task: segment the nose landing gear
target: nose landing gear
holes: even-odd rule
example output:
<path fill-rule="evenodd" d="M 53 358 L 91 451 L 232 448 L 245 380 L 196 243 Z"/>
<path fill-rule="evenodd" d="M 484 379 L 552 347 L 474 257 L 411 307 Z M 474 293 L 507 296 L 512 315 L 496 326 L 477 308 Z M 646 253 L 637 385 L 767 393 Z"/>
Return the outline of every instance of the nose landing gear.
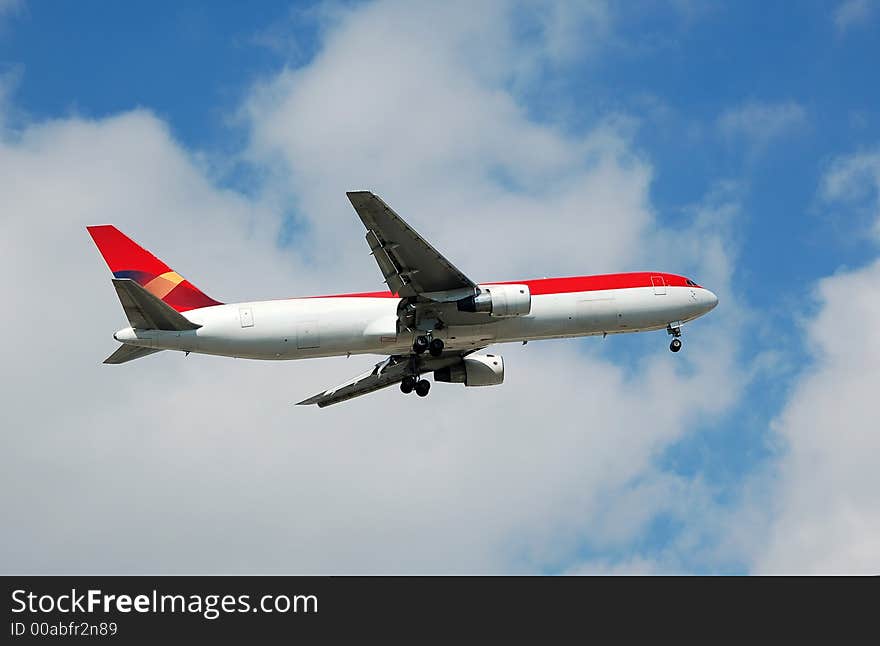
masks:
<path fill-rule="evenodd" d="M 673 336 L 672 340 L 669 347 L 671 352 L 676 353 L 680 351 L 682 347 L 681 334 L 682 336 L 681 327 L 681 323 L 671 323 L 667 325 L 667 333 Z"/>

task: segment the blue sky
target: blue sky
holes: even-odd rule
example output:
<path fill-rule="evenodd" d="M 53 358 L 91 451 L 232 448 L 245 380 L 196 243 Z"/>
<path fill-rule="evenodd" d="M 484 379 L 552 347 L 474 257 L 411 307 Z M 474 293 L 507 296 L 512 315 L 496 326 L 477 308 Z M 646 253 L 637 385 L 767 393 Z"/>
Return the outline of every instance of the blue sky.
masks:
<path fill-rule="evenodd" d="M 773 429 L 815 367 L 814 339 L 806 331 L 825 305 L 815 296 L 818 283 L 837 272 L 859 270 L 878 256 L 871 184 L 846 199 L 827 198 L 821 187 L 838 160 L 875 151 L 880 140 L 880 91 L 875 68 L 880 56 L 880 7 L 870 0 L 732 3 L 643 1 L 605 4 L 574 42 L 571 53 L 522 56 L 528 71 L 486 71 L 495 89 L 509 95 L 530 124 L 551 129 L 562 139 L 578 141 L 612 123 L 632 164 L 651 168 L 645 208 L 665 244 L 617 260 L 607 271 L 635 269 L 644 261 L 675 262 L 676 233 L 690 240 L 700 212 L 730 210 L 699 235 L 720 235 L 729 266 L 730 316 L 712 334 L 731 335 L 731 402 L 699 410 L 675 439 L 658 445 L 649 475 L 635 474 L 623 488 L 638 490 L 640 479 L 659 472 L 698 483 L 713 514 L 745 514 L 756 490 L 779 478 L 778 468 L 792 435 L 781 441 Z M 299 246 L 310 225 L 298 226 L 309 201 L 296 193 L 303 180 L 293 160 L 290 185 L 266 189 L 280 171 L 262 153 L 281 129 L 260 135 L 259 114 L 271 123 L 274 110 L 261 107 L 259 88 L 304 70 L 320 70 L 322 51 L 331 50 L 339 25 L 368 11 L 369 4 L 187 2 L 165 3 L 20 3 L 0 4 L 0 72 L 5 77 L 8 131 L 14 133 L 51 120 L 83 119 L 98 122 L 141 107 L 167 126 L 171 139 L 193 159 L 207 159 L 208 179 L 219 188 L 262 197 L 259 205 L 281 212 L 281 227 L 270 230 L 281 257 L 315 253 Z M 706 556 L 728 525 L 710 526 L 678 509 L 659 507 L 631 538 L 615 543 L 587 535 L 574 550 L 538 562 L 537 571 L 564 572 L 588 562 L 587 570 L 625 568 L 704 572 L 745 572 L 760 569 L 748 549 Z M 624 380 L 637 380 L 647 366 L 641 358 L 656 350 L 658 338 L 640 335 L 605 342 L 585 341 L 575 351 L 620 368 Z M 533 8 L 514 2 L 515 48 L 527 52 L 542 38 Z M 683 253 L 668 271 L 700 272 L 706 257 Z M 696 363 L 677 374 L 707 380 Z M 655 567 L 672 550 L 678 553 L 673 563 Z M 325 291 L 348 290 L 348 285 L 329 285 Z M 698 334 L 686 349 L 698 352 Z M 354 245 L 360 235 L 352 222 Z"/>
<path fill-rule="evenodd" d="M 538 118 L 559 121 L 576 133 L 617 110 L 637 115 L 645 121 L 634 136 L 639 147 L 656 163 L 657 177 L 651 188 L 653 201 L 663 217 L 674 221 L 682 207 L 697 201 L 716 181 L 733 179 L 744 187 L 748 214 L 743 249 L 743 273 L 737 277 L 757 306 L 778 306 L 778 293 L 847 265 L 861 263 L 874 249 L 817 211 L 814 187 L 832 157 L 880 138 L 880 87 L 868 80 L 879 52 L 875 16 L 839 34 L 831 17 L 836 6 L 830 2 L 776 3 L 682 3 L 683 10 L 659 1 L 617 5 L 619 25 L 609 60 L 574 60 L 545 72 L 546 95 L 531 91 L 525 99 Z M 32 118 L 51 118 L 73 114 L 97 118 L 142 105 L 166 119 L 176 137 L 195 148 L 224 151 L 241 144 L 235 126 L 235 110 L 254 82 L 285 67 L 305 63 L 316 49 L 318 24 L 313 3 L 263 3 L 246 7 L 237 3 L 181 2 L 157 12 L 153 4 L 88 2 L 75 4 L 26 4 L 7 18 L 0 51 L 5 69 L 16 71 L 15 104 Z M 799 131 L 754 154 L 745 140 L 726 141 L 712 130 L 720 114 L 733 105 L 753 101 L 798 103 L 806 113 Z"/>

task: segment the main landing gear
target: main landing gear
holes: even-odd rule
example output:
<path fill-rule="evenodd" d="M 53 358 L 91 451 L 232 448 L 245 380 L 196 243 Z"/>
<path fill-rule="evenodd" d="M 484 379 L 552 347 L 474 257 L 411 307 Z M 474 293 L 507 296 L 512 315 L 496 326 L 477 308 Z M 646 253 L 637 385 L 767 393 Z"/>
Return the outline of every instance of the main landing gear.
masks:
<path fill-rule="evenodd" d="M 400 389 L 405 395 L 415 391 L 418 396 L 423 397 L 427 396 L 431 386 L 430 382 L 424 379 L 418 379 L 414 376 L 406 376 L 401 382 Z"/>
<path fill-rule="evenodd" d="M 442 354 L 444 347 L 444 342 L 438 338 L 429 339 L 429 336 L 421 335 L 415 338 L 413 345 L 413 352 L 416 354 L 421 354 L 428 350 L 431 356 L 438 357 Z"/>
<path fill-rule="evenodd" d="M 444 343 L 442 339 L 432 337 L 428 335 L 420 335 L 415 337 L 412 348 L 414 355 L 420 355 L 428 351 L 432 357 L 438 357 L 443 353 L 444 347 Z M 400 389 L 405 395 L 415 391 L 419 397 L 427 397 L 432 384 L 426 379 L 421 379 L 416 375 L 408 375 L 400 382 Z M 413 371 L 418 361 L 413 357 Z"/>
<path fill-rule="evenodd" d="M 673 336 L 673 338 L 669 347 L 672 352 L 676 353 L 680 351 L 682 347 L 681 335 L 682 335 L 680 323 L 672 324 L 671 322 L 667 327 L 667 333 Z"/>

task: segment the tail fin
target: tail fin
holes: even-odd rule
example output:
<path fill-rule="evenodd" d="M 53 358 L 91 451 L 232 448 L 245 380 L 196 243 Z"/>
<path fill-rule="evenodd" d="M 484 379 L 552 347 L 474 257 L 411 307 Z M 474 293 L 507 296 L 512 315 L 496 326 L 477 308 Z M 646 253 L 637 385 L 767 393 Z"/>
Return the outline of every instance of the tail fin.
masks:
<path fill-rule="evenodd" d="M 172 270 L 166 264 L 111 225 L 87 226 L 89 233 L 116 279 L 131 279 L 178 312 L 222 304 L 203 293 L 191 283 Z"/>

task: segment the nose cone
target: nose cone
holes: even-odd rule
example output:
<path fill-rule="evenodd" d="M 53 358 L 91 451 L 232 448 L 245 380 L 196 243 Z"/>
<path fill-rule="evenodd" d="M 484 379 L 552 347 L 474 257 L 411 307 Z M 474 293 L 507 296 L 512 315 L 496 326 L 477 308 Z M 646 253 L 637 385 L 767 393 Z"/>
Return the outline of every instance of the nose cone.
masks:
<path fill-rule="evenodd" d="M 711 290 L 703 289 L 703 298 L 706 308 L 706 312 L 710 311 L 716 307 L 718 303 L 718 298 Z"/>

